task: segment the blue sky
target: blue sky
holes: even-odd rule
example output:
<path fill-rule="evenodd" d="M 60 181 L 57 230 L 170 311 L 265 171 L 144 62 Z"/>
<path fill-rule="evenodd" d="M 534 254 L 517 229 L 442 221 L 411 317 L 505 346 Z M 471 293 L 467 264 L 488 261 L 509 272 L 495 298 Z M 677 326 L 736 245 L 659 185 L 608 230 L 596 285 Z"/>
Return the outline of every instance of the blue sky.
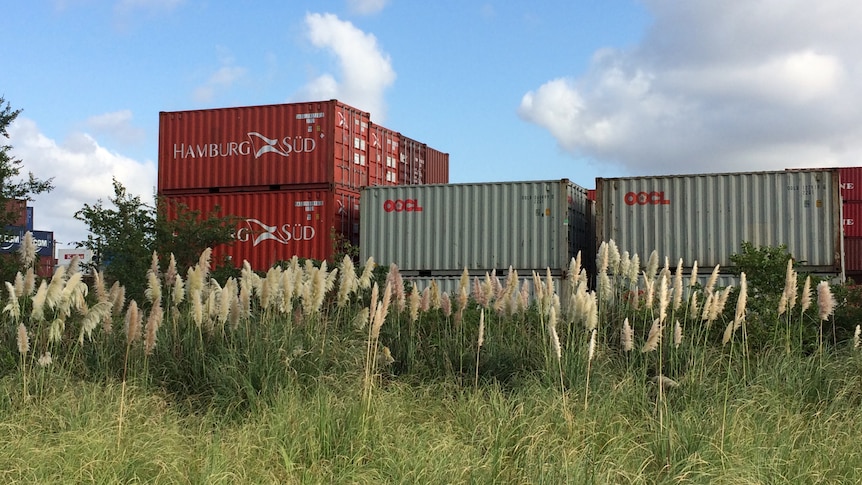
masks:
<path fill-rule="evenodd" d="M 370 112 L 372 120 L 450 154 L 450 180 L 463 182 L 568 178 L 590 189 L 596 177 L 862 165 L 862 4 L 856 0 L 725 0 L 497 1 L 323 0 L 319 1 L 79 0 L 36 0 L 6 3 L 1 55 L 0 95 L 23 113 L 9 132 L 15 155 L 39 178 L 54 177 L 57 189 L 34 200 L 36 229 L 54 231 L 61 248 L 86 237 L 85 227 L 71 217 L 78 208 L 110 197 L 112 176 L 148 201 L 155 190 L 159 111 L 267 104 L 335 98 Z"/>

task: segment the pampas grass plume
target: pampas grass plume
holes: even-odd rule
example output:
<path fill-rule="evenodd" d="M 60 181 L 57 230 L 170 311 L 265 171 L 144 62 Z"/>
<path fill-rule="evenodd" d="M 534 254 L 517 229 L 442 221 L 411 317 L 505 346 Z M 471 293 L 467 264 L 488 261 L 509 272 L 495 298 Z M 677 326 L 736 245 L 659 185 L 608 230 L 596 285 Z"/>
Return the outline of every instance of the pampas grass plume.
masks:
<path fill-rule="evenodd" d="M 478 333 L 477 344 L 477 348 L 481 348 L 484 342 L 485 324 L 485 311 L 486 310 L 482 309 L 480 315 L 480 319 Z"/>
<path fill-rule="evenodd" d="M 633 330 L 629 322 L 628 318 L 625 318 L 621 331 L 621 343 L 624 351 L 627 352 L 631 351 L 633 348 Z"/>
<path fill-rule="evenodd" d="M 820 320 L 827 320 L 834 311 L 835 305 L 835 300 L 833 296 L 828 282 L 822 280 L 817 287 L 819 314 Z"/>
<path fill-rule="evenodd" d="M 811 277 L 809 274 L 806 278 L 802 291 L 800 304 L 802 314 L 810 308 L 812 299 L 811 296 Z"/>
<path fill-rule="evenodd" d="M 128 342 L 135 342 L 141 339 L 141 326 L 142 316 L 139 311 L 138 306 L 135 300 L 132 300 L 129 305 L 126 313 L 125 322 L 125 328 L 124 326 L 126 337 Z"/>
<path fill-rule="evenodd" d="M 589 342 L 588 351 L 588 361 L 592 361 L 594 357 L 596 348 L 596 340 L 597 330 L 593 329 L 591 332 L 591 337 Z"/>
<path fill-rule="evenodd" d="M 7 281 L 5 284 L 7 288 L 9 295 L 9 301 L 4 308 L 4 312 L 11 314 L 10 315 L 14 321 L 19 321 L 21 314 L 20 307 L 15 287 L 13 284 Z"/>
<path fill-rule="evenodd" d="M 643 353 L 654 351 L 659 347 L 657 346 L 661 343 L 662 327 L 659 319 L 657 317 L 653 322 L 649 332 L 648 337 L 642 349 Z"/>
<path fill-rule="evenodd" d="M 448 292 L 444 292 L 441 294 L 440 303 L 441 309 L 443 313 L 447 318 L 451 316 L 452 310 L 451 300 Z"/>
<path fill-rule="evenodd" d="M 30 348 L 29 337 L 27 330 L 22 321 L 18 326 L 17 331 L 17 344 L 18 350 L 21 355 L 25 355 L 29 352 Z"/>
<path fill-rule="evenodd" d="M 683 298 L 683 260 L 681 257 L 679 260 L 674 279 L 673 292 L 673 307 L 672 307 L 674 311 L 678 310 L 681 306 Z"/>
<path fill-rule="evenodd" d="M 552 307 L 549 314 L 548 327 L 549 334 L 554 352 L 559 361 L 561 358 L 562 352 L 560 340 L 556 329 L 557 323 L 557 317 L 556 310 Z"/>
<path fill-rule="evenodd" d="M 862 341 L 860 341 L 860 335 L 862 335 L 862 326 L 858 325 L 857 325 L 855 329 L 853 340 L 853 345 L 854 349 L 859 349 L 862 345 Z"/>
<path fill-rule="evenodd" d="M 675 321 L 674 332 L 674 347 L 677 348 L 682 344 L 683 336 L 682 327 L 678 319 Z"/>

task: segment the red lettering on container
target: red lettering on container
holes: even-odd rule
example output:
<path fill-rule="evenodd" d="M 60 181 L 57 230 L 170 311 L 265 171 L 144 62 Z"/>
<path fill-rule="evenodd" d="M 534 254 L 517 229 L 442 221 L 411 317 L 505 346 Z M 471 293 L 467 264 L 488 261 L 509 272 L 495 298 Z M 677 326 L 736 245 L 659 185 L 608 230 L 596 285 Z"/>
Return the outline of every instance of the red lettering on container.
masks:
<path fill-rule="evenodd" d="M 383 208 L 385 212 L 421 212 L 423 209 L 416 199 L 389 199 L 383 202 Z"/>
<path fill-rule="evenodd" d="M 624 195 L 624 202 L 628 205 L 669 205 L 671 200 L 666 199 L 663 191 L 659 192 L 654 191 L 652 192 L 629 192 Z"/>

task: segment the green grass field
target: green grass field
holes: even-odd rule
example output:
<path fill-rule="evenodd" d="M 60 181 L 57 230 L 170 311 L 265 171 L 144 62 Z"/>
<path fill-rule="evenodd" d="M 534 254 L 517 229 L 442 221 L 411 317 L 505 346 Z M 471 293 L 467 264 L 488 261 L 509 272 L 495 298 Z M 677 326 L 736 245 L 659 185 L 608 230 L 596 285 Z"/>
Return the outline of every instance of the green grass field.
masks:
<path fill-rule="evenodd" d="M 170 268 L 153 271 L 146 299 L 134 307 L 114 291 L 62 272 L 43 287 L 10 281 L 3 299 L 0 404 L 0 483 L 682 483 L 862 483 L 862 355 L 853 338 L 855 322 L 837 321 L 847 302 L 832 302 L 810 285 L 810 307 L 805 309 L 801 280 L 772 295 L 700 287 L 650 263 L 640 276 L 612 258 L 593 293 L 575 276 L 559 296 L 537 274 L 524 285 L 513 279 L 468 280 L 457 294 L 442 296 L 435 287 L 417 290 L 400 282 L 396 272 L 357 275 L 347 262 L 334 271 L 293 262 L 264 276 L 244 271 L 241 278 L 219 284 L 208 278 L 206 254 L 200 265 L 182 277 Z M 779 315 L 776 302 L 794 292 Z M 659 388 L 658 376 L 674 381 Z M 712 299 L 722 307 L 702 309 Z"/>

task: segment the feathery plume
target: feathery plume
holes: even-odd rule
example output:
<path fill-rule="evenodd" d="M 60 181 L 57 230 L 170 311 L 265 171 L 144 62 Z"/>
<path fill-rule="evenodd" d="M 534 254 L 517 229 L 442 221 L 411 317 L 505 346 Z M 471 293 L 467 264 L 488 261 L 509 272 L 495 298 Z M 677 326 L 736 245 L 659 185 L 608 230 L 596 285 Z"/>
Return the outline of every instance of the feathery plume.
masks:
<path fill-rule="evenodd" d="M 124 326 L 126 337 L 128 342 L 135 342 L 141 339 L 141 326 L 142 316 L 139 311 L 136 301 L 132 300 L 129 305 L 126 313 L 125 322 L 125 328 Z"/>
<path fill-rule="evenodd" d="M 642 353 L 654 351 L 657 349 L 661 342 L 662 330 L 662 325 L 658 317 L 653 322 L 649 332 L 648 337 L 642 348 Z"/>
<path fill-rule="evenodd" d="M 408 303 L 411 322 L 416 322 L 418 319 L 421 300 L 420 292 L 415 282 L 412 285 Z"/>
<path fill-rule="evenodd" d="M 677 319 L 675 323 L 674 330 L 674 347 L 677 348 L 681 345 L 683 337 L 682 328 L 678 319 Z"/>
<path fill-rule="evenodd" d="M 621 333 L 621 343 L 624 351 L 627 352 L 631 351 L 633 348 L 633 330 L 629 322 L 628 318 L 625 318 L 622 328 Z"/>
<path fill-rule="evenodd" d="M 46 305 L 46 301 L 48 290 L 48 283 L 43 279 L 32 301 L 31 320 L 34 321 L 39 322 L 44 320 L 44 309 Z"/>
<path fill-rule="evenodd" d="M 485 323 L 485 319 L 484 317 L 486 311 L 482 308 L 480 315 L 480 320 L 478 332 L 477 345 L 478 348 L 481 348 L 484 342 Z"/>
<path fill-rule="evenodd" d="M 716 264 L 710 276 L 704 289 L 704 294 L 708 294 L 712 293 L 717 282 L 720 265 Z"/>
<path fill-rule="evenodd" d="M 857 325 L 855 329 L 853 340 L 853 345 L 854 349 L 859 349 L 862 344 L 862 337 L 859 336 L 862 335 L 862 326 L 858 325 Z"/>
<path fill-rule="evenodd" d="M 423 313 L 428 312 L 430 307 L 430 287 L 425 287 L 421 293 L 420 302 L 420 311 Z"/>
<path fill-rule="evenodd" d="M 85 337 L 92 340 L 92 331 L 97 327 L 100 322 L 103 323 L 105 318 L 110 318 L 112 303 L 107 300 L 103 301 L 99 301 L 88 310 L 81 323 L 81 327 L 78 340 L 79 344 L 83 345 Z"/>
<path fill-rule="evenodd" d="M 811 298 L 811 278 L 809 274 L 806 278 L 802 291 L 800 304 L 801 308 L 801 312 L 804 313 L 810 307 L 812 299 Z"/>
<path fill-rule="evenodd" d="M 145 327 L 145 334 L 144 347 L 145 355 L 151 355 L 155 347 L 157 338 L 156 338 L 158 330 L 163 320 L 163 310 L 160 303 L 152 308 Z"/>
<path fill-rule="evenodd" d="M 551 307 L 549 314 L 548 325 L 548 329 L 549 335 L 555 354 L 560 361 L 561 359 L 561 346 L 558 334 L 556 329 L 557 323 L 557 316 L 555 308 Z"/>
<path fill-rule="evenodd" d="M 818 284 L 817 288 L 819 315 L 820 320 L 827 320 L 834 311 L 835 305 L 835 300 L 833 296 L 828 282 L 822 281 Z"/>
<path fill-rule="evenodd" d="M 19 259 L 23 267 L 26 268 L 32 267 L 36 259 L 37 250 L 38 250 L 31 231 L 26 231 L 18 249 Z"/>
<path fill-rule="evenodd" d="M 596 348 L 596 338 L 597 330 L 593 329 L 591 332 L 591 337 L 589 342 L 588 351 L 588 362 L 593 360 Z"/>
<path fill-rule="evenodd" d="M 374 261 L 373 257 L 369 257 L 366 261 L 363 267 L 363 271 L 359 279 L 358 285 L 361 289 L 365 289 L 370 287 L 374 269 L 375 269 L 377 265 Z"/>
<path fill-rule="evenodd" d="M 443 313 L 447 318 L 451 316 L 452 311 L 451 300 L 448 292 L 444 292 L 441 294 L 440 303 L 441 309 Z"/>
<path fill-rule="evenodd" d="M 696 260 L 693 263 L 691 274 L 689 282 L 689 287 L 693 287 L 697 284 L 698 272 L 698 264 Z"/>
<path fill-rule="evenodd" d="M 621 257 L 618 246 L 612 238 L 608 243 L 608 250 L 609 268 L 614 274 L 618 274 Z"/>
<path fill-rule="evenodd" d="M 673 293 L 673 310 L 677 312 L 681 306 L 683 298 L 683 260 L 684 259 L 680 258 L 676 270 L 674 278 Z"/>
<path fill-rule="evenodd" d="M 19 302 L 16 293 L 15 286 L 11 283 L 7 281 L 5 284 L 7 288 L 7 292 L 9 293 L 9 301 L 4 308 L 4 312 L 8 313 L 12 317 L 13 321 L 17 321 L 20 319 L 21 313 Z"/>
<path fill-rule="evenodd" d="M 651 279 L 655 276 L 658 269 L 659 259 L 657 251 L 653 250 L 650 254 L 646 268 L 645 272 L 645 276 L 649 279 Z"/>
<path fill-rule="evenodd" d="M 663 324 L 666 318 L 667 314 L 667 308 L 669 303 L 668 286 L 668 277 L 666 273 L 662 273 L 659 283 L 659 317 L 662 324 Z"/>
<path fill-rule="evenodd" d="M 18 350 L 21 355 L 25 355 L 29 352 L 30 348 L 29 337 L 27 330 L 23 322 L 20 322 L 17 329 L 17 342 Z"/>

